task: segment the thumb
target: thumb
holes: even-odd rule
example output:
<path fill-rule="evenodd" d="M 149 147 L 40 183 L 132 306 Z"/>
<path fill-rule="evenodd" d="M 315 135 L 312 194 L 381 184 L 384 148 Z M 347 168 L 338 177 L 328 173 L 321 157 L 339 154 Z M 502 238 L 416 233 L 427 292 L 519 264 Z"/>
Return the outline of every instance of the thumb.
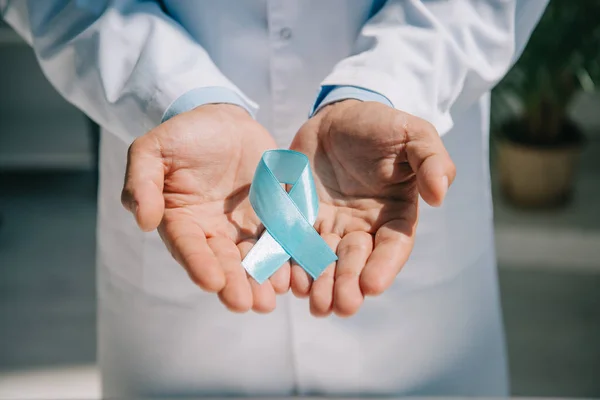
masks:
<path fill-rule="evenodd" d="M 440 154 L 434 154 L 425 158 L 418 169 L 416 174 L 417 178 L 417 187 L 422 198 L 430 205 L 436 207 L 440 206 L 443 202 L 449 187 L 454 178 L 454 165 L 450 160 L 449 155 L 447 158 Z"/>
<path fill-rule="evenodd" d="M 127 166 L 124 185 L 121 196 L 121 202 L 126 209 L 133 213 L 140 229 L 147 232 L 156 229 L 162 220 L 164 209 L 164 203 L 163 190 L 165 169 L 160 146 L 155 138 L 147 134 L 135 140 L 128 149 Z"/>
<path fill-rule="evenodd" d="M 436 207 L 441 205 L 445 197 L 449 187 L 452 183 L 456 174 L 455 166 L 444 146 L 442 140 L 433 126 L 427 124 L 423 130 L 416 134 L 408 133 L 409 139 L 406 146 L 407 156 L 409 163 L 416 174 L 419 193 L 424 200 L 430 205 Z"/>

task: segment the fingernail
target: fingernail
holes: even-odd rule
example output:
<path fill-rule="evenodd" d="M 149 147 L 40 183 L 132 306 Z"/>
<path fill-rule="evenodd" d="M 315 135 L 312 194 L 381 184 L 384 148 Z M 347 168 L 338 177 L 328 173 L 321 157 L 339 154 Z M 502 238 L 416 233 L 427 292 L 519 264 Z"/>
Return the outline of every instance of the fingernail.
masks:
<path fill-rule="evenodd" d="M 446 197 L 445 196 L 448 190 L 449 186 L 449 180 L 447 176 L 444 176 L 442 179 L 442 197 Z"/>

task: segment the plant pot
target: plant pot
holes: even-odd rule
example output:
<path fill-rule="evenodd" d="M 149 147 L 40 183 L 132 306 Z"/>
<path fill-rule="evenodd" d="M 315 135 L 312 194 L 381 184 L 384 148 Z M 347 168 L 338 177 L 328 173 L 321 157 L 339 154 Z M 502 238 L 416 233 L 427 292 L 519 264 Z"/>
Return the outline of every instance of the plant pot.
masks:
<path fill-rule="evenodd" d="M 499 176 L 502 193 L 506 199 L 515 205 L 528 208 L 543 208 L 556 207 L 566 204 L 572 195 L 574 183 L 575 173 L 580 157 L 583 144 L 579 142 L 566 144 L 562 146 L 542 147 L 520 144 L 504 139 L 497 143 Z"/>

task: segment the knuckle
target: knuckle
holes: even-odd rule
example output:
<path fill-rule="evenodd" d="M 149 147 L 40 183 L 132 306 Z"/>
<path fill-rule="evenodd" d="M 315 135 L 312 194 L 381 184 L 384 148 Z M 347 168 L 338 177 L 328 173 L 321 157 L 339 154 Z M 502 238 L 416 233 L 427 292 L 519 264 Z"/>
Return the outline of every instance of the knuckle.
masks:
<path fill-rule="evenodd" d="M 433 139 L 436 140 L 440 138 L 436 128 L 432 123 L 422 118 L 414 116 L 411 116 L 408 120 L 406 127 L 410 140 L 429 140 Z"/>
<path fill-rule="evenodd" d="M 228 246 L 227 248 L 223 250 L 222 254 L 223 258 L 230 260 L 234 262 L 238 261 L 240 258 L 240 254 L 239 249 L 235 246 Z"/>
<path fill-rule="evenodd" d="M 347 282 L 351 282 L 357 280 L 360 276 L 360 271 L 355 270 L 351 269 L 345 269 L 341 271 L 338 271 L 336 277 L 335 276 L 336 284 L 338 284 L 341 282 L 345 283 Z"/>
<path fill-rule="evenodd" d="M 355 241 L 356 242 L 351 242 L 339 247 L 338 256 L 350 256 L 358 253 L 360 254 L 370 252 L 372 246 L 368 243 L 366 243 Z"/>
<path fill-rule="evenodd" d="M 439 134 L 437 130 L 434 125 L 430 122 L 422 119 L 423 123 L 423 129 L 430 135 L 435 137 L 439 137 Z"/>
<path fill-rule="evenodd" d="M 397 114 L 393 120 L 392 127 L 392 132 L 395 138 L 400 138 L 400 141 L 404 143 L 408 140 L 408 134 L 410 130 L 410 121 L 411 117 L 409 114 L 395 110 Z"/>
<path fill-rule="evenodd" d="M 131 144 L 128 149 L 127 156 L 128 161 L 131 161 L 133 157 L 138 157 L 144 153 L 154 152 L 159 146 L 156 136 L 152 132 L 136 138 Z"/>

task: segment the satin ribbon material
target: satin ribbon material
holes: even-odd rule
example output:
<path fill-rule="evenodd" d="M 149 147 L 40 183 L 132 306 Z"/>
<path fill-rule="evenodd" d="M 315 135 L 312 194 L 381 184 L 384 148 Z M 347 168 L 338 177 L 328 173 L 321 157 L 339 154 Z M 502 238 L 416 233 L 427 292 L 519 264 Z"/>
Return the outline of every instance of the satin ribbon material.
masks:
<path fill-rule="evenodd" d="M 318 198 L 308 159 L 304 154 L 289 150 L 271 150 L 264 153 L 257 167 L 250 190 L 249 199 L 256 213 L 266 229 L 260 238 L 241 263 L 246 270 L 258 283 L 262 283 L 280 268 L 290 257 L 310 275 L 316 279 L 328 265 L 338 259 L 336 255 L 313 227 L 318 213 Z M 282 184 L 292 185 L 288 194 Z"/>

